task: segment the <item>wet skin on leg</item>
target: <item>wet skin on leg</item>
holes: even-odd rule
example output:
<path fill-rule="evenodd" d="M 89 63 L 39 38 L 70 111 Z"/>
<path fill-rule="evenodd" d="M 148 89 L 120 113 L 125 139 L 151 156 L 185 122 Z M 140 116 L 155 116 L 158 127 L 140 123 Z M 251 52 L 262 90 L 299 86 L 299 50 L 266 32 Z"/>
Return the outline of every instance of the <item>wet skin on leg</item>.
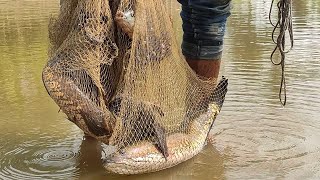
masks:
<path fill-rule="evenodd" d="M 201 60 L 189 59 L 187 58 L 186 60 L 189 65 L 194 71 L 198 76 L 208 79 L 217 79 L 219 75 L 219 73 L 221 61 L 220 59 L 218 60 Z"/>

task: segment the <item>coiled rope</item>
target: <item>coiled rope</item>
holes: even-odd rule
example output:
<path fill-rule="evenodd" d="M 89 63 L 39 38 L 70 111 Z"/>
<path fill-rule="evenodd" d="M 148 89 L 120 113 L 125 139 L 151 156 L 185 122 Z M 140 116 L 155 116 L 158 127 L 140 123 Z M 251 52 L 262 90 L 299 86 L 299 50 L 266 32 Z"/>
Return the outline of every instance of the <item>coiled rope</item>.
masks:
<path fill-rule="evenodd" d="M 285 106 L 287 101 L 286 85 L 285 72 L 285 56 L 293 47 L 293 41 L 292 16 L 292 0 L 278 0 L 277 5 L 278 14 L 277 21 L 276 23 L 273 23 L 271 18 L 272 14 L 273 6 L 276 0 L 272 0 L 272 1 L 269 14 L 269 19 L 270 23 L 274 28 L 272 34 L 272 39 L 276 46 L 272 53 L 270 58 L 272 63 L 275 65 L 281 65 L 282 74 L 280 87 L 279 94 L 279 98 L 282 105 Z M 287 50 L 285 50 L 286 32 L 288 32 L 290 40 L 290 48 Z M 279 52 L 280 56 L 280 60 L 279 62 L 275 61 L 275 56 L 276 52 Z M 278 34 L 277 38 L 276 39 L 276 34 Z"/>

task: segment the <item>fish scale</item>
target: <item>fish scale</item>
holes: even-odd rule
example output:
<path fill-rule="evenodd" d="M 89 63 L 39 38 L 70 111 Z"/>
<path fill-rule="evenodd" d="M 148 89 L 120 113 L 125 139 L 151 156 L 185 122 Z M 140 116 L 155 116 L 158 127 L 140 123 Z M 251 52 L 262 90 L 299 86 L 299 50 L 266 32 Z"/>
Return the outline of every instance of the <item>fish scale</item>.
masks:
<path fill-rule="evenodd" d="M 140 174 L 158 171 L 172 167 L 185 161 L 192 158 L 200 152 L 206 144 L 206 139 L 213 123 L 220 111 L 227 91 L 228 79 L 223 78 L 217 86 L 213 94 L 219 94 L 219 99 L 216 97 L 212 97 L 216 101 L 211 104 L 209 104 L 208 111 L 192 121 L 189 127 L 188 133 L 175 133 L 167 137 L 168 158 L 164 158 L 162 154 L 157 150 L 153 144 L 147 141 L 140 142 L 135 145 L 124 148 L 121 153 L 117 152 L 104 159 L 104 166 L 107 171 L 111 173 L 122 174 Z"/>

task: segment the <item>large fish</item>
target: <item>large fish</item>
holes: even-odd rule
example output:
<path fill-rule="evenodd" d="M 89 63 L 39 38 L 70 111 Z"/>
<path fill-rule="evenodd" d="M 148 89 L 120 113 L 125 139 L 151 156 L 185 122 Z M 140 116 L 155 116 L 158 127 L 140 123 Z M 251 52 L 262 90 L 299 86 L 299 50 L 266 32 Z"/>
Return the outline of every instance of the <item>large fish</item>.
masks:
<path fill-rule="evenodd" d="M 88 135 L 107 143 L 112 134 L 114 125 L 115 123 L 115 119 L 111 112 L 103 109 L 97 105 L 98 96 L 97 93 L 86 94 L 81 90 L 80 86 L 75 83 L 69 76 L 63 75 L 54 70 L 55 69 L 55 64 L 48 63 L 48 65 L 44 69 L 42 74 L 42 78 L 46 89 L 48 93 L 51 97 L 57 104 L 60 108 L 68 117 L 68 119 L 74 123 Z"/>
<path fill-rule="evenodd" d="M 216 117 L 220 111 L 227 91 L 228 79 L 223 78 L 215 89 L 212 98 L 213 102 L 208 105 L 208 110 L 206 113 L 202 114 L 190 124 L 189 128 L 186 133 L 177 133 L 167 136 L 167 142 L 168 156 L 165 158 L 151 142 L 143 141 L 135 145 L 129 146 L 122 150 L 113 154 L 105 159 L 104 160 L 104 166 L 107 171 L 111 173 L 122 174 L 138 174 L 159 171 L 174 166 L 191 158 L 198 154 L 206 144 L 206 139 Z"/>
<path fill-rule="evenodd" d="M 110 79 L 117 79 L 113 70 L 115 66 L 111 66 L 118 53 L 118 49 L 113 42 L 113 36 L 109 32 L 113 30 L 111 18 L 108 6 L 100 6 L 105 3 L 98 1 L 79 1 L 76 3 L 63 3 L 62 8 L 64 9 L 50 31 L 50 39 L 53 46 L 50 58 L 42 73 L 42 77 L 45 88 L 51 97 L 65 114 L 67 115 L 69 120 L 73 122 L 87 134 L 100 140 L 107 144 L 112 134 L 116 119 L 106 107 L 106 103 L 112 95 L 118 81 L 110 81 Z M 63 18 L 65 16 L 72 16 L 69 23 Z M 70 10 L 75 7 L 75 10 Z"/>

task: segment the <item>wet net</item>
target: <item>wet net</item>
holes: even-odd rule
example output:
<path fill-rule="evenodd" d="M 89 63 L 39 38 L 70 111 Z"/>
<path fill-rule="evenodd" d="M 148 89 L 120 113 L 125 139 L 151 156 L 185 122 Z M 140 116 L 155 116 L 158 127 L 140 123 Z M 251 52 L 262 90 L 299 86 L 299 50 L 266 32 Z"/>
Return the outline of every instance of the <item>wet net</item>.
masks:
<path fill-rule="evenodd" d="M 61 2 L 61 8 L 59 16 L 51 21 L 49 34 L 51 45 L 49 53 L 49 60 L 43 71 L 43 81 L 48 92 L 68 118 L 87 134 L 107 144 L 115 146 L 118 152 L 124 153 L 125 148 L 139 145 L 144 142 L 152 144 L 167 162 L 174 157 L 170 149 L 171 145 L 166 141 L 176 134 L 190 134 L 203 131 L 206 135 L 213 122 L 215 115 L 220 111 L 226 92 L 227 81 L 223 79 L 219 89 L 215 89 L 217 83 L 217 79 L 204 79 L 196 75 L 187 64 L 177 44 L 171 16 L 171 1 L 144 0 L 65 0 Z M 212 113 L 206 119 L 210 120 L 208 127 L 194 126 L 195 121 L 208 112 Z M 142 172 L 160 170 L 156 167 L 140 171 Z M 124 165 L 118 173 L 127 173 Z M 161 169 L 174 165 L 173 164 L 161 167 Z M 212 112 L 212 104 L 214 104 L 214 112 Z"/>

